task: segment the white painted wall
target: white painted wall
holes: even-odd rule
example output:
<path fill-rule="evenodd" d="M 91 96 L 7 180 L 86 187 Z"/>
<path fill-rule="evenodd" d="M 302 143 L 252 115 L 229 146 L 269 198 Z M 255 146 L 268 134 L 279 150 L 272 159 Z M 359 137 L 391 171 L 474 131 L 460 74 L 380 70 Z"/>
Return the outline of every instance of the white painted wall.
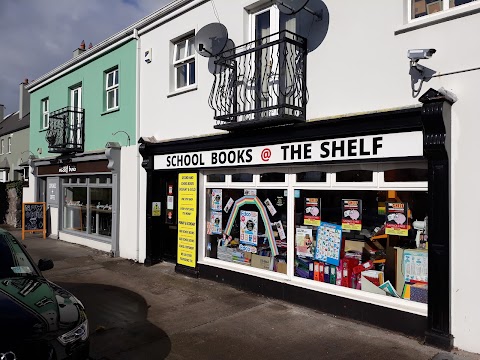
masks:
<path fill-rule="evenodd" d="M 23 202 L 34 202 L 35 200 L 36 179 L 32 173 L 31 174 L 32 169 L 33 168 L 29 167 L 29 173 L 28 171 L 29 177 L 29 186 L 23 188 Z"/>
<path fill-rule="evenodd" d="M 137 201 L 138 197 L 137 188 L 137 172 L 139 171 L 137 164 L 139 154 L 137 145 L 122 147 L 121 154 L 120 197 L 119 232 L 119 256 L 128 259 L 137 260 L 137 240 L 138 236 L 137 231 L 138 226 L 137 217 Z"/>
<path fill-rule="evenodd" d="M 59 211 L 58 207 L 54 207 L 50 206 L 49 208 L 50 212 L 50 233 L 49 237 L 57 239 L 58 238 L 59 224 Z"/>
<path fill-rule="evenodd" d="M 465 350 L 480 353 L 480 312 L 477 305 L 480 291 L 476 283 L 476 270 L 470 265 L 476 260 L 470 256 L 476 244 L 476 236 L 473 230 L 470 214 L 476 212 L 475 204 L 480 203 L 480 194 L 476 189 L 477 178 L 473 175 L 478 159 L 475 148 L 480 130 L 479 107 L 480 70 L 463 71 L 480 67 L 480 48 L 476 36 L 480 31 L 480 4 L 476 2 L 417 21 L 423 27 L 395 35 L 395 31 L 408 29 L 410 25 L 405 23 L 408 0 L 371 0 L 367 1 L 349 0 L 323 0 L 328 7 L 329 23 L 328 32 L 322 44 L 308 55 L 308 82 L 309 100 L 307 111 L 307 119 L 324 118 L 418 105 L 418 98 L 412 98 L 407 50 L 417 48 L 434 48 L 438 51 L 430 60 L 421 60 L 421 64 L 435 70 L 438 76 L 423 85 L 422 94 L 431 87 L 436 89 L 443 87 L 455 93 L 459 100 L 452 107 L 452 124 L 447 129 L 450 147 L 451 176 L 452 332 L 455 338 L 455 346 Z M 153 58 L 150 64 L 140 61 L 140 136 L 154 136 L 159 140 L 196 136 L 215 133 L 213 113 L 207 102 L 214 77 L 207 70 L 208 59 L 197 56 L 197 90 L 170 97 L 171 40 L 216 20 L 209 1 L 145 33 L 141 33 L 141 50 L 153 49 Z M 246 42 L 246 7 L 252 5 L 254 1 L 215 0 L 221 21 L 228 27 L 230 37 L 238 45 Z M 139 229 L 141 249 L 144 258 L 146 173 L 140 168 L 141 205 Z M 469 15 L 454 19 L 445 18 L 450 14 L 465 15 L 467 10 Z"/>

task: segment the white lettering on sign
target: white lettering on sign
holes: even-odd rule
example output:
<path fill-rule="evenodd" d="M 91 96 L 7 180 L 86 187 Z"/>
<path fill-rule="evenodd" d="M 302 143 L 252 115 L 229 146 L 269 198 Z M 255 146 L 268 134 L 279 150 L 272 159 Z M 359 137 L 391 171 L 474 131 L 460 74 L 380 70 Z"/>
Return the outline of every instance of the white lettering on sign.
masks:
<path fill-rule="evenodd" d="M 59 168 L 59 173 L 63 173 L 67 174 L 70 173 L 78 171 L 75 165 L 66 165 Z"/>
<path fill-rule="evenodd" d="M 411 132 L 362 136 L 346 138 L 331 139 L 260 146 L 245 148 L 240 148 L 161 155 L 155 155 L 155 169 L 198 168 L 249 165 L 257 165 L 336 161 L 351 160 L 412 157 L 423 157 L 423 133 L 419 131 Z"/>

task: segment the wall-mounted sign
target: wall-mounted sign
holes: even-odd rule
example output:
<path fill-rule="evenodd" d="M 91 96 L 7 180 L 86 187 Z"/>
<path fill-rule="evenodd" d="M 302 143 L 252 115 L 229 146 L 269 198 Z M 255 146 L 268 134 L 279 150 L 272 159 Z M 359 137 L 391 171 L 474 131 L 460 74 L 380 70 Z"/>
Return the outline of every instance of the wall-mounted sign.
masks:
<path fill-rule="evenodd" d="M 196 267 L 196 243 L 197 221 L 197 173 L 179 173 L 178 194 L 178 239 L 177 262 L 178 264 L 194 268 Z"/>
<path fill-rule="evenodd" d="M 62 176 L 70 174 L 95 173 L 109 173 L 112 171 L 108 167 L 108 160 L 96 160 L 94 161 L 77 162 L 66 164 L 64 163 L 60 164 L 46 165 L 38 166 L 38 175 L 41 176 L 45 175 Z"/>
<path fill-rule="evenodd" d="M 58 205 L 59 191 L 60 185 L 59 181 L 59 177 L 50 177 L 48 178 L 47 179 L 47 188 L 46 199 L 47 205 L 57 207 Z"/>
<path fill-rule="evenodd" d="M 71 173 L 75 173 L 77 172 L 77 168 L 76 165 L 60 165 L 59 168 L 58 172 L 61 173 L 67 174 Z"/>
<path fill-rule="evenodd" d="M 215 150 L 163 155 L 155 155 L 154 169 L 204 168 L 249 165 L 262 165 L 296 163 L 317 162 L 370 159 L 416 157 L 423 156 L 423 133 L 419 131 L 411 132 L 374 135 L 300 142 L 221 150 Z"/>
<path fill-rule="evenodd" d="M 152 216 L 156 217 L 161 216 L 161 203 L 159 202 L 152 202 Z"/>

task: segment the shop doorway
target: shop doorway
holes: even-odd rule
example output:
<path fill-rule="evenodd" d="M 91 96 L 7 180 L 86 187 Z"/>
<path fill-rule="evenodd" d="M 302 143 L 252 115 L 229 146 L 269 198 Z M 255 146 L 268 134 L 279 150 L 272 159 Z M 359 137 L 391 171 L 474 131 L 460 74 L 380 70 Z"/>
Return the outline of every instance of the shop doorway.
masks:
<path fill-rule="evenodd" d="M 153 210 L 159 207 L 160 211 L 152 211 L 152 254 L 154 258 L 165 261 L 176 262 L 177 258 L 178 215 L 177 206 L 178 201 L 177 197 L 178 189 L 178 172 L 159 172 L 154 175 L 154 197 L 152 198 L 153 204 Z"/>

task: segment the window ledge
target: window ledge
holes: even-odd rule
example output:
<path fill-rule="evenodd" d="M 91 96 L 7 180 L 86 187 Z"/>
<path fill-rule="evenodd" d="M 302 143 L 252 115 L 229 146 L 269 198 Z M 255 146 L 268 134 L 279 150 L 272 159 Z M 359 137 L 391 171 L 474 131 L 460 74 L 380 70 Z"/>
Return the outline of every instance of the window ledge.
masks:
<path fill-rule="evenodd" d="M 463 5 L 450 9 L 446 10 L 430 15 L 425 16 L 414 20 L 398 28 L 393 34 L 398 35 L 412 31 L 422 28 L 441 23 L 456 19 L 475 14 L 480 12 L 480 2 L 473 2 L 468 4 Z"/>
<path fill-rule="evenodd" d="M 198 87 L 197 84 L 193 84 L 195 85 L 190 85 L 174 91 L 167 94 L 167 98 L 168 98 L 182 94 L 188 92 L 192 91 L 197 90 Z"/>
<path fill-rule="evenodd" d="M 121 109 L 118 107 L 110 110 L 104 111 L 102 114 L 101 112 L 101 116 L 107 115 L 113 113 L 117 112 Z"/>

